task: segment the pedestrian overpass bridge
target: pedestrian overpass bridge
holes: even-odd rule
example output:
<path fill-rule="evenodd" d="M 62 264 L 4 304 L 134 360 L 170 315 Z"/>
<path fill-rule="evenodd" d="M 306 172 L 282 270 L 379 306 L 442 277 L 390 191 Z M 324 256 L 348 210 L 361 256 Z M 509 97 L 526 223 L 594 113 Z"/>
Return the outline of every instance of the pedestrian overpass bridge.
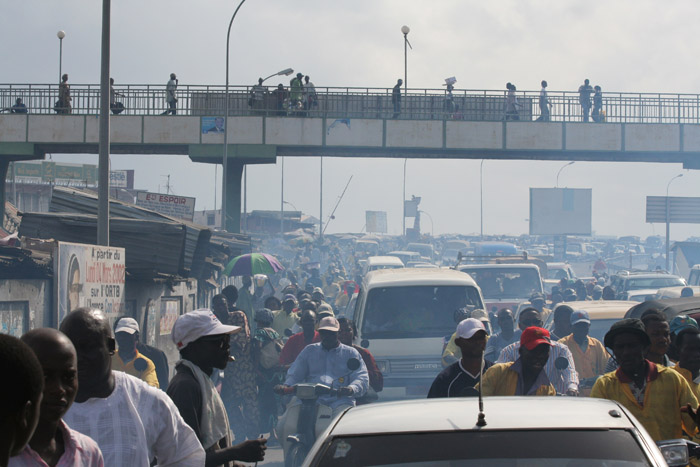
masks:
<path fill-rule="evenodd" d="M 409 90 L 403 95 L 399 114 L 395 118 L 390 89 L 316 88 L 316 99 L 306 108 L 292 105 L 288 91 L 272 89 L 253 101 L 250 87 L 232 86 L 227 94 L 222 86 L 180 86 L 177 92 L 179 112 L 174 116 L 160 115 L 166 108 L 164 86 L 126 86 L 114 88 L 125 110 L 110 119 L 112 154 L 154 154 L 187 155 L 195 162 L 222 163 L 224 136 L 215 126 L 226 127 L 228 144 L 227 202 L 231 212 L 240 212 L 241 173 L 245 164 L 274 163 L 279 156 L 507 159 L 681 163 L 685 168 L 700 169 L 700 95 L 604 93 L 605 122 L 584 122 L 577 93 L 550 92 L 552 107 L 550 121 L 539 121 L 538 92 L 518 92 L 519 120 L 505 120 L 505 94 L 500 91 L 454 91 L 451 97 L 443 90 Z M 72 107 L 69 114 L 56 106 L 58 91 L 57 85 L 0 85 L 0 108 L 9 110 L 17 97 L 22 98 L 29 112 L 0 114 L 0 180 L 4 182 L 9 161 L 44 158 L 46 153 L 98 153 L 99 85 L 72 86 Z M 226 95 L 229 100 L 229 117 L 223 120 Z M 239 230 L 238 218 L 228 224 L 229 230 Z"/>

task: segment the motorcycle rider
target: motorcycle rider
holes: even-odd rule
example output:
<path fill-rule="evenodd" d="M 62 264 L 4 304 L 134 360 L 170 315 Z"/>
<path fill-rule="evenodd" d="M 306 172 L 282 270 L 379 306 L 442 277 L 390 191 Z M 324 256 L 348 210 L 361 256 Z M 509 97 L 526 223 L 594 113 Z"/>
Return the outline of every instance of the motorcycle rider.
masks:
<path fill-rule="evenodd" d="M 286 389 L 299 383 L 318 383 L 327 385 L 338 390 L 337 396 L 325 395 L 319 397 L 317 403 L 328 406 L 333 410 L 331 420 L 348 408 L 355 406 L 357 398 L 362 397 L 367 391 L 369 384 L 368 372 L 360 354 L 353 347 L 342 344 L 338 339 L 339 323 L 337 319 L 329 316 L 320 320 L 318 330 L 321 337 L 321 342 L 307 345 L 296 359 L 288 371 L 284 384 L 275 387 L 276 392 L 283 393 Z M 278 423 L 279 438 L 282 442 L 286 454 L 290 445 L 287 436 L 293 433 L 285 432 L 297 428 L 297 419 L 286 420 L 290 416 L 296 418 L 297 411 L 291 409 L 300 403 L 299 399 L 293 398 Z M 359 368 L 353 371 L 348 370 L 348 360 L 356 358 L 360 363 Z"/>

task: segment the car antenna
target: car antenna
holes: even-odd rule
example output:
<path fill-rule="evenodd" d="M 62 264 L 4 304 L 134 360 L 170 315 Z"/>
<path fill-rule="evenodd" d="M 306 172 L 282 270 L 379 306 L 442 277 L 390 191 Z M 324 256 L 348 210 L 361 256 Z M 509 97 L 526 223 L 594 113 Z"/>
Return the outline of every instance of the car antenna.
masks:
<path fill-rule="evenodd" d="M 485 362 L 484 361 L 484 353 L 482 349 L 481 356 L 481 370 L 479 374 L 479 379 L 478 402 L 479 410 L 478 419 L 476 425 L 479 427 L 483 427 L 487 425 L 483 406 L 482 389 L 482 378 L 484 371 Z"/>

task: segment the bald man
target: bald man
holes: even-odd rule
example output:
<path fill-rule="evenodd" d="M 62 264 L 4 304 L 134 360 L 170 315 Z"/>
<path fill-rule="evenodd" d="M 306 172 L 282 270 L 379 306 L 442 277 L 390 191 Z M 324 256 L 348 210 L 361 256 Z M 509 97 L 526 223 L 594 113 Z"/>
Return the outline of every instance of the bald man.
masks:
<path fill-rule="evenodd" d="M 19 455 L 10 459 L 9 467 L 59 465 L 100 467 L 104 466 L 102 454 L 97 445 L 92 439 L 70 428 L 61 419 L 73 403 L 78 389 L 77 358 L 73 344 L 64 334 L 54 329 L 40 328 L 28 332 L 20 339 L 29 346 L 38 358 L 44 374 L 44 388 L 38 425 L 29 443 Z"/>
<path fill-rule="evenodd" d="M 74 429 L 94 439 L 102 451 L 106 466 L 148 467 L 156 457 L 159 465 L 202 466 L 205 462 L 204 451 L 193 430 L 184 422 L 177 408 L 165 393 L 126 373 L 112 371 L 111 365 L 115 344 L 110 325 L 102 312 L 94 309 L 80 308 L 69 313 L 60 325 L 60 330 L 71 340 L 77 353 L 79 386 L 74 403 L 63 419 Z"/>
<path fill-rule="evenodd" d="M 28 346 L 15 337 L 0 333 L 0 374 L 10 379 L 0 386 L 0 452 L 0 466 L 7 466 L 9 457 L 19 454 L 32 436 L 39 420 L 39 409 L 43 392 L 43 374 L 37 358 Z"/>

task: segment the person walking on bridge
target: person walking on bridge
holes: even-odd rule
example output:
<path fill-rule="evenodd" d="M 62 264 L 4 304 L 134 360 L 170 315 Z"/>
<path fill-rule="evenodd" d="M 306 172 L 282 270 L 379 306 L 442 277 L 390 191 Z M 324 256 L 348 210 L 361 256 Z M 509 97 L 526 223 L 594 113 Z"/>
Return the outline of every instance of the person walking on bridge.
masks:
<path fill-rule="evenodd" d="M 584 123 L 589 121 L 589 114 L 591 107 L 591 93 L 593 92 L 593 88 L 590 85 L 589 79 L 585 79 L 583 84 L 578 88 L 579 96 L 579 100 L 582 108 L 583 118 Z"/>
<path fill-rule="evenodd" d="M 177 109 L 176 110 L 177 103 L 176 92 L 178 84 L 178 80 L 175 73 L 170 73 L 170 79 L 166 86 L 166 101 L 168 105 L 168 109 L 160 115 L 165 115 L 169 114 L 176 115 Z"/>
<path fill-rule="evenodd" d="M 57 113 L 62 114 L 72 114 L 72 108 L 71 103 L 72 99 L 70 93 L 70 86 L 68 83 L 68 74 L 63 74 L 61 82 L 59 86 L 59 92 L 58 107 Z"/>
<path fill-rule="evenodd" d="M 397 119 L 401 111 L 401 87 L 403 84 L 403 80 L 398 79 L 397 83 L 394 87 L 392 93 L 392 100 L 393 108 L 394 112 L 392 118 Z"/>

